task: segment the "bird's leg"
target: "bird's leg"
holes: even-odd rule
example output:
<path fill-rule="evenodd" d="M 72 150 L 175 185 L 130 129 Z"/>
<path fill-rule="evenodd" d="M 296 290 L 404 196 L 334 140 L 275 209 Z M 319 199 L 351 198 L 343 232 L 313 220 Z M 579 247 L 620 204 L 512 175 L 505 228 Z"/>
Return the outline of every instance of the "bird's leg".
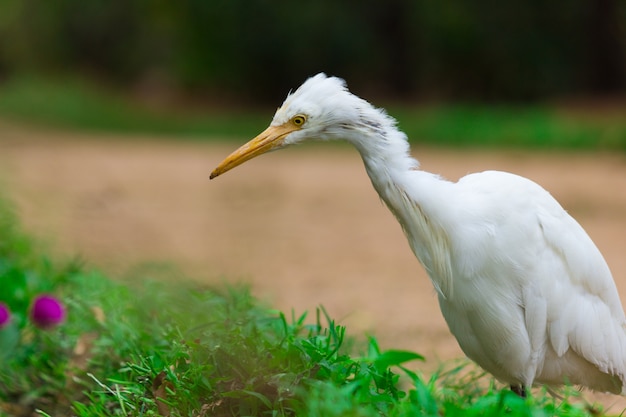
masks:
<path fill-rule="evenodd" d="M 521 385 L 511 385 L 510 387 L 513 392 L 522 398 L 526 398 L 527 396 L 527 391 L 525 386 Z"/>

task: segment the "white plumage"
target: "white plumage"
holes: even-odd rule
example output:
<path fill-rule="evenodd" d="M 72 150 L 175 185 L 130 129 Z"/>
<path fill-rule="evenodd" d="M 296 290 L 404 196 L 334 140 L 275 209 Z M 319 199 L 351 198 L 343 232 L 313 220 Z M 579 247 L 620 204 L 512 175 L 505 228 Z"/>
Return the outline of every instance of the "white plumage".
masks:
<path fill-rule="evenodd" d="M 468 175 L 453 183 L 419 169 L 419 163 L 410 156 L 406 136 L 396 128 L 395 120 L 348 91 L 343 80 L 318 73 L 285 99 L 267 130 L 231 154 L 211 173 L 211 179 L 260 154 L 309 139 L 331 140 L 342 139 L 352 143 L 360 153 L 374 188 L 402 226 L 412 250 L 426 270 L 437 292 L 441 310 L 449 327 L 465 354 L 498 379 L 509 384 L 520 394 L 534 383 L 553 385 L 568 383 L 585 386 L 595 390 L 624 394 L 626 390 L 626 321 L 617 290 L 608 267 L 600 252 L 583 229 L 548 192 L 532 181 L 510 173 L 490 171 Z"/>

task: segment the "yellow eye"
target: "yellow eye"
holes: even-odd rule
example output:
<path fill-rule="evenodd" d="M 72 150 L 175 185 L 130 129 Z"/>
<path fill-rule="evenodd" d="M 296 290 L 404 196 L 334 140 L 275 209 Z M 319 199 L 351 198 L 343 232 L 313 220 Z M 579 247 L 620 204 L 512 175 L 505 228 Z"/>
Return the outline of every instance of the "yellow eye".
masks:
<path fill-rule="evenodd" d="M 306 122 L 306 117 L 303 115 L 295 115 L 291 120 L 291 121 L 295 126 L 300 127 Z"/>

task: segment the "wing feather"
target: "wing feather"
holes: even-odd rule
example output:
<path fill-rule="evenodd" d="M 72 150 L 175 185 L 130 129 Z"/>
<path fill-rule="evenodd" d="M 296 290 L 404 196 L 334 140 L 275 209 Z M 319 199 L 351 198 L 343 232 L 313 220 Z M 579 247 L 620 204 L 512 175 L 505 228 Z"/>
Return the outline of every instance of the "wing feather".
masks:
<path fill-rule="evenodd" d="M 626 320 L 613 278 L 601 253 L 584 230 L 546 190 L 530 180 L 511 174 L 490 171 L 463 177 L 459 182 L 462 217 L 453 212 L 449 218 L 460 217 L 466 220 L 465 225 L 457 224 L 454 269 L 458 278 L 455 284 L 463 299 L 456 302 L 468 304 L 468 309 L 484 309 L 485 293 L 490 295 L 492 302 L 511 310 L 521 309 L 527 336 L 509 335 L 519 343 L 529 343 L 529 349 L 513 348 L 512 352 L 495 352 L 496 356 L 507 359 L 498 361 L 499 368 L 482 359 L 488 352 L 470 340 L 465 344 L 472 357 L 494 374 L 507 375 L 511 381 L 522 379 L 519 375 L 528 375 L 531 382 L 559 383 L 566 380 L 601 390 L 619 391 L 626 383 Z M 514 315 L 500 317 L 491 323 L 492 332 L 506 332 L 505 326 L 513 326 Z M 511 356 L 522 356 L 528 352 L 524 365 L 511 360 Z M 463 348 L 463 332 L 460 328 L 454 332 Z M 452 316 L 452 307 L 441 305 L 445 315 Z"/>
<path fill-rule="evenodd" d="M 626 355 L 624 348 L 626 341 L 626 320 L 614 281 L 609 268 L 599 250 L 585 231 L 575 220 L 560 207 L 549 206 L 541 208 L 536 215 L 548 252 L 543 259 L 552 258 L 547 272 L 554 275 L 546 277 L 544 286 L 545 296 L 549 298 L 549 308 L 547 317 L 550 344 L 560 358 L 570 349 L 578 355 L 596 366 L 602 372 L 618 376 L 625 383 Z"/>

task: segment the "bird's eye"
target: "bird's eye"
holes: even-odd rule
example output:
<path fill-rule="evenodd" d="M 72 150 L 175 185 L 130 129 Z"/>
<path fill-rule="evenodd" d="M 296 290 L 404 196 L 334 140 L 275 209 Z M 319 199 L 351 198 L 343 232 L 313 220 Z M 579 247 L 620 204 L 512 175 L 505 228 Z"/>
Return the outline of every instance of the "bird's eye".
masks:
<path fill-rule="evenodd" d="M 299 127 L 303 125 L 306 121 L 306 117 L 303 115 L 295 115 L 291 120 L 291 121 L 294 125 Z"/>

